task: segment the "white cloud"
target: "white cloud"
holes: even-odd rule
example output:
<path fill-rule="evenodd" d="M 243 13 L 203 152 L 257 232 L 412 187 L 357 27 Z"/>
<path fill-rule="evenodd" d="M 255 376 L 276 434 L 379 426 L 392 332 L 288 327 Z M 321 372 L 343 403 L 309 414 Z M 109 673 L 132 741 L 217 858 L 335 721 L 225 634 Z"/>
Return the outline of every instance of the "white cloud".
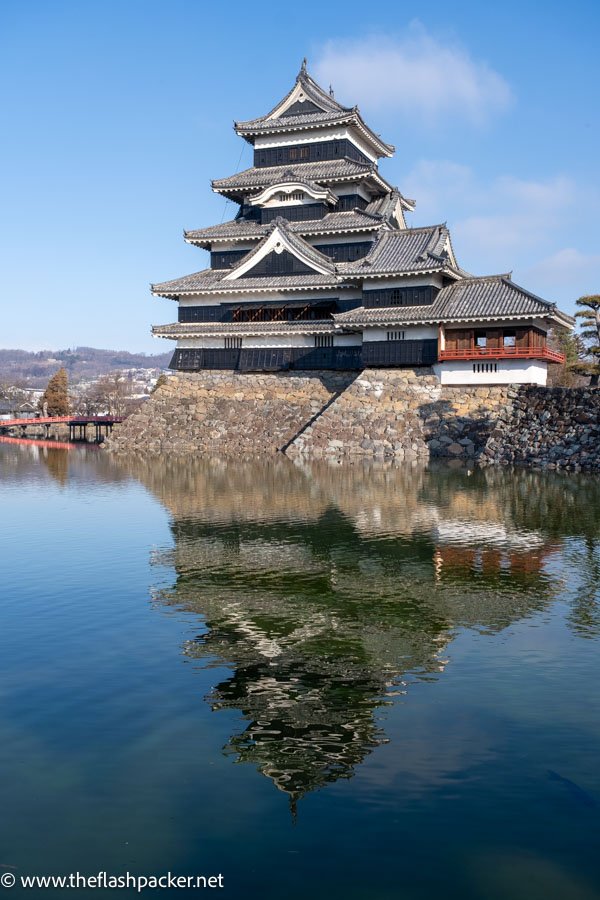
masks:
<path fill-rule="evenodd" d="M 600 292 L 600 254 L 586 254 L 572 247 L 562 249 L 539 261 L 524 272 L 524 276 L 535 288 L 539 292 L 552 299 L 563 298 L 572 302 L 580 296 Z"/>
<path fill-rule="evenodd" d="M 402 180 L 402 190 L 418 203 L 410 224 L 425 225 L 448 220 L 459 264 L 476 275 L 512 271 L 515 281 L 546 298 L 558 302 L 569 312 L 576 297 L 600 290 L 600 254 L 576 248 L 573 244 L 580 236 L 588 246 L 590 232 L 584 223 L 596 220 L 599 208 L 597 191 L 581 188 L 575 180 L 564 175 L 529 180 L 503 174 L 487 180 L 468 167 L 445 160 L 421 160 Z"/>
<path fill-rule="evenodd" d="M 585 254 L 574 248 L 564 248 L 544 259 L 531 268 L 530 272 L 550 278 L 557 283 L 564 284 L 571 284 L 575 282 L 587 281 L 591 293 L 593 289 L 597 292 L 600 288 L 600 254 Z"/>
<path fill-rule="evenodd" d="M 441 41 L 430 35 L 420 23 L 414 22 L 405 34 L 396 38 L 377 35 L 354 41 L 329 41 L 322 49 L 313 68 L 315 76 L 322 84 L 332 82 L 341 101 L 355 103 L 367 110 L 382 108 L 407 114 L 416 120 L 431 126 L 450 119 L 480 125 L 493 115 L 506 109 L 512 102 L 512 91 L 505 79 L 484 61 L 473 59 L 466 50 L 445 40 Z"/>
<path fill-rule="evenodd" d="M 561 175 L 539 180 L 527 180 L 505 175 L 486 181 L 476 175 L 469 167 L 446 161 L 423 160 L 408 174 L 403 186 L 407 194 L 417 200 L 415 219 L 422 224 L 446 220 L 451 213 L 450 225 L 457 253 L 464 266 L 475 271 L 507 271 L 531 258 L 532 253 L 547 253 L 555 242 L 557 234 L 575 207 L 578 195 L 577 187 L 571 179 Z"/>

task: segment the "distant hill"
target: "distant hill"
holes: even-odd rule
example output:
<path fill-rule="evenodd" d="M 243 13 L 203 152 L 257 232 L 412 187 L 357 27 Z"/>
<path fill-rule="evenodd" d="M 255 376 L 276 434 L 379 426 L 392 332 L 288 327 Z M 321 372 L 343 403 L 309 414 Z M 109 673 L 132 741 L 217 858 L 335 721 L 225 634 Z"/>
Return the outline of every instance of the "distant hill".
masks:
<path fill-rule="evenodd" d="M 30 351 L 0 349 L 0 382 L 11 384 L 19 384 L 34 388 L 45 387 L 50 376 L 63 366 L 67 369 L 70 384 L 93 379 L 119 369 L 166 369 L 172 355 L 172 350 L 162 354 L 152 355 L 124 351 L 106 350 L 87 347 L 78 347 L 70 350 L 28 352 Z"/>

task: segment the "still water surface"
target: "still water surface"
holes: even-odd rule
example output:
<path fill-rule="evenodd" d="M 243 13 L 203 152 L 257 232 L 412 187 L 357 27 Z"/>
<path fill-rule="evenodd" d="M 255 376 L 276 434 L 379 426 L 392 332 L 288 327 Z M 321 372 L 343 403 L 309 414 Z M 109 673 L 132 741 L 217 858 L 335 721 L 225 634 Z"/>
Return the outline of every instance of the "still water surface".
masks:
<path fill-rule="evenodd" d="M 0 863 L 14 873 L 223 873 L 225 888 L 211 893 L 232 898 L 359 900 L 489 900 L 589 900 L 600 897 L 600 479 L 586 476 L 419 467 L 298 465 L 284 458 L 252 463 L 209 461 L 117 461 L 94 448 L 69 451 L 0 444 L 0 540 L 2 549 L 0 619 Z M 162 896 L 183 897 L 188 891 L 164 890 Z"/>

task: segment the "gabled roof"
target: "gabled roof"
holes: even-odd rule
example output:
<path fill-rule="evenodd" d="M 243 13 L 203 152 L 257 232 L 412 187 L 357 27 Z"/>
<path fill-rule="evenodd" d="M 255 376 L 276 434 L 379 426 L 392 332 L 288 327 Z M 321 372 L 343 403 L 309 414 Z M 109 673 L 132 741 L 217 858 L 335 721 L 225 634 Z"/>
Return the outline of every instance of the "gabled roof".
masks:
<path fill-rule="evenodd" d="M 437 225 L 428 227 L 409 229 L 382 229 L 373 247 L 365 257 L 355 262 L 340 264 L 338 270 L 364 278 L 370 278 L 417 272 L 428 272 L 445 270 L 457 271 L 456 261 L 451 249 L 449 232 L 445 225 Z"/>
<path fill-rule="evenodd" d="M 405 227 L 401 209 L 414 209 L 414 201 L 404 198 L 397 189 L 393 189 L 390 193 L 369 203 L 364 210 L 357 208 L 353 210 L 340 212 L 333 211 L 320 218 L 300 221 L 288 222 L 288 228 L 298 234 L 303 235 L 334 234 L 348 232 L 372 232 L 379 229 L 383 224 L 389 224 L 391 228 Z M 214 243 L 222 241 L 260 239 L 267 233 L 269 226 L 260 224 L 257 220 L 240 217 L 233 220 L 203 229 L 184 231 L 184 239 L 188 242 L 208 249 Z M 399 211 L 398 204 L 402 207 Z"/>
<path fill-rule="evenodd" d="M 307 60 L 304 59 L 293 86 L 287 94 L 267 113 L 261 117 L 249 121 L 256 122 L 262 122 L 280 117 L 285 114 L 294 103 L 298 95 L 303 94 L 305 99 L 318 107 L 323 112 L 338 114 L 351 111 L 351 107 L 345 107 L 337 101 L 331 92 L 327 92 L 307 73 Z M 247 122 L 239 122 L 240 125 L 250 124 Z"/>
<path fill-rule="evenodd" d="M 336 268 L 333 260 L 316 249 L 289 228 L 287 220 L 278 216 L 270 225 L 267 233 L 257 246 L 247 253 L 233 268 L 224 274 L 223 281 L 235 281 L 250 271 L 266 256 L 272 253 L 279 253 L 286 250 L 310 268 L 321 274 L 333 274 Z"/>
<path fill-rule="evenodd" d="M 261 134 L 303 130 L 307 128 L 320 128 L 343 124 L 354 125 L 379 156 L 391 156 L 394 152 L 394 147 L 386 143 L 365 124 L 357 107 L 345 107 L 335 100 L 331 91 L 327 94 L 307 72 L 305 59 L 296 78 L 295 84 L 285 97 L 267 114 L 252 120 L 235 122 L 234 127 L 237 133 L 253 144 L 256 136 Z"/>
<path fill-rule="evenodd" d="M 366 325 L 377 326 L 479 321 L 488 319 L 549 318 L 569 328 L 573 321 L 557 309 L 556 305 L 540 298 L 514 283 L 507 274 L 490 276 L 463 278 L 440 290 L 432 304 L 417 306 L 377 308 L 359 308 L 333 316 L 339 326 L 357 326 Z"/>
<path fill-rule="evenodd" d="M 259 243 L 246 254 L 232 270 L 206 270 L 184 278 L 153 286 L 153 293 L 166 296 L 217 290 L 224 292 L 245 288 L 253 291 L 277 287 L 286 288 L 312 287 L 318 284 L 325 286 L 358 283 L 366 278 L 389 277 L 423 273 L 443 272 L 459 279 L 463 275 L 456 265 L 453 254 L 448 252 L 450 238 L 446 225 L 437 225 L 426 228 L 391 230 L 381 219 L 377 221 L 378 236 L 366 257 L 355 261 L 335 263 L 331 258 L 322 254 L 296 233 L 285 219 L 278 218 L 271 224 Z M 261 256 L 273 251 L 272 245 L 279 238 L 284 247 L 321 273 L 317 274 L 248 277 L 249 263 L 256 265 Z"/>
<path fill-rule="evenodd" d="M 280 166 L 268 167 L 252 167 L 241 172 L 225 178 L 213 180 L 212 189 L 216 192 L 234 198 L 253 190 L 261 190 L 268 186 L 281 182 L 283 176 L 286 180 L 309 181 L 325 184 L 368 181 L 386 195 L 393 189 L 380 175 L 375 164 L 366 164 L 344 159 L 294 164 L 293 168 Z"/>

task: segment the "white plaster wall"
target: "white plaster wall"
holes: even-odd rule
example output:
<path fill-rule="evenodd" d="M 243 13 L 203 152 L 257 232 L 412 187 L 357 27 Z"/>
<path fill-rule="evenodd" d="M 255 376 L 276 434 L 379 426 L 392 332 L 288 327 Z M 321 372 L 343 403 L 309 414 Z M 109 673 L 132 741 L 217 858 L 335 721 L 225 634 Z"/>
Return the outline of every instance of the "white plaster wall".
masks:
<path fill-rule="evenodd" d="M 339 197 L 357 194 L 359 195 L 369 202 L 372 198 L 372 195 L 364 185 L 355 183 L 353 183 L 346 185 L 336 185 L 332 186 L 332 191 Z"/>
<path fill-rule="evenodd" d="M 314 338 L 310 335 L 279 335 L 247 336 L 243 335 L 242 348 L 272 348 L 295 347 L 310 347 L 314 346 Z"/>
<path fill-rule="evenodd" d="M 334 346 L 360 346 L 362 343 L 362 338 L 360 334 L 335 334 L 334 337 Z"/>
<path fill-rule="evenodd" d="M 224 338 L 204 337 L 198 337 L 196 338 L 188 338 L 177 340 L 177 349 L 217 348 L 224 348 Z"/>
<path fill-rule="evenodd" d="M 242 334 L 242 348 L 270 348 L 293 347 L 314 347 L 314 337 L 310 335 L 258 335 L 254 336 Z M 225 348 L 225 338 L 206 336 L 204 337 L 186 338 L 178 341 L 177 347 L 183 349 L 206 348 Z"/>
<path fill-rule="evenodd" d="M 311 348 L 315 346 L 314 335 L 248 335 L 242 334 L 242 348 L 265 348 L 304 347 Z M 202 337 L 187 337 L 177 342 L 177 347 L 181 349 L 210 348 L 218 348 L 222 349 L 225 345 L 225 339 L 221 337 L 204 336 Z M 334 346 L 360 346 L 362 337 L 356 335 L 334 335 Z"/>
<path fill-rule="evenodd" d="M 244 251 L 248 252 L 256 246 L 260 237 L 258 235 L 256 240 L 242 241 L 222 241 L 214 242 L 214 246 L 213 249 L 217 252 L 222 252 L 234 250 Z M 207 267 L 210 263 L 210 259 L 207 264 Z"/>
<path fill-rule="evenodd" d="M 437 328 L 434 326 L 399 326 L 391 326 L 384 328 L 365 328 L 363 332 L 363 339 L 365 342 L 372 341 L 383 341 L 387 340 L 387 331 L 405 331 L 405 340 L 417 340 L 437 338 Z"/>
<path fill-rule="evenodd" d="M 440 363 L 433 367 L 442 384 L 451 385 L 504 384 L 511 383 L 545 385 L 547 377 L 547 363 L 540 361 L 506 360 L 488 360 L 483 362 L 492 363 L 497 362 L 497 372 L 473 372 L 473 367 L 478 362 L 466 361 L 456 361 Z"/>
<path fill-rule="evenodd" d="M 222 302 L 218 297 L 210 298 L 202 297 L 201 299 L 197 296 L 191 295 L 193 296 L 182 296 L 179 301 L 179 305 L 182 307 L 199 306 L 199 305 L 206 306 L 218 306 Z"/>

